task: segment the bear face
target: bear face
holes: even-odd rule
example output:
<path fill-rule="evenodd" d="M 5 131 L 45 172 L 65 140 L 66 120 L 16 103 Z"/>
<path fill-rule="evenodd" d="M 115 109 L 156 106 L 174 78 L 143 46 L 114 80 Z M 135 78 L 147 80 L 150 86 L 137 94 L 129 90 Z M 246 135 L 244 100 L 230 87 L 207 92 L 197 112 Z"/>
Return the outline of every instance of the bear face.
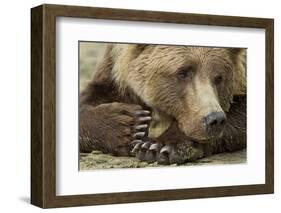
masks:
<path fill-rule="evenodd" d="M 129 48 L 132 49 L 123 51 L 130 55 L 121 57 L 123 61 L 114 63 L 124 69 L 124 71 L 119 70 L 116 79 L 122 79 L 119 85 L 127 86 L 150 107 L 166 120 L 176 120 L 179 128 L 185 135 L 197 141 L 202 142 L 222 135 L 226 119 L 226 113 L 229 109 L 232 101 L 233 95 L 244 92 L 246 83 L 240 80 L 236 83 L 236 79 L 245 79 L 245 69 L 241 70 L 241 55 L 243 55 L 243 49 L 197 47 L 183 46 L 149 45 L 132 45 L 120 48 Z M 120 55 L 120 49 L 116 52 Z"/>

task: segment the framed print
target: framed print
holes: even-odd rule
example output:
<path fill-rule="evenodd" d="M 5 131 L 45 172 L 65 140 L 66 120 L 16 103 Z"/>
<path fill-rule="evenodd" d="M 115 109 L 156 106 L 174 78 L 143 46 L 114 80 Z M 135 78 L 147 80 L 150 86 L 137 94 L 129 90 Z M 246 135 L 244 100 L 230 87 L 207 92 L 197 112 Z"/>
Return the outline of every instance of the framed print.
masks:
<path fill-rule="evenodd" d="M 31 88 L 32 134 L 31 149 L 31 203 L 42 208 L 153 201 L 274 193 L 274 188 L 274 47 L 274 19 L 192 14 L 57 5 L 42 5 L 31 9 Z"/>

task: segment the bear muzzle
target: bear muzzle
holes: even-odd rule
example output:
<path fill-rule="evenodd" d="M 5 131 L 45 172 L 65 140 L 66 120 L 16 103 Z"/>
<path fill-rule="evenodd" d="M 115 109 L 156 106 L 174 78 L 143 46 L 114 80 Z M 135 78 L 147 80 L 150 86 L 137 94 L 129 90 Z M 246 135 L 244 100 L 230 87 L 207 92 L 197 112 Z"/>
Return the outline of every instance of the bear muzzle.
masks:
<path fill-rule="evenodd" d="M 202 120 L 204 129 L 209 137 L 218 137 L 222 132 L 225 126 L 226 120 L 226 116 L 224 112 L 222 111 L 218 111 L 220 112 L 212 112 L 205 116 Z"/>
<path fill-rule="evenodd" d="M 222 111 L 211 111 L 197 120 L 192 120 L 187 117 L 183 116 L 179 119 L 178 120 L 178 126 L 181 131 L 188 137 L 194 141 L 201 143 L 205 143 L 213 139 L 220 138 L 223 134 L 226 124 L 227 119 L 225 113 Z"/>

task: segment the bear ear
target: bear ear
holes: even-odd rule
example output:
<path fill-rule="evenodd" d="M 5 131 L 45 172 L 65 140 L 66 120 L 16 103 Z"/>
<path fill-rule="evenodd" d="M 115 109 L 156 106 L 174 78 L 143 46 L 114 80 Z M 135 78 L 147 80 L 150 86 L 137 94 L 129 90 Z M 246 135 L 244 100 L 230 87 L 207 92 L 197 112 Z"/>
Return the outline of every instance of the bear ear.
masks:
<path fill-rule="evenodd" d="M 233 86 L 233 94 L 236 95 L 246 94 L 246 78 L 247 60 L 247 56 L 246 48 L 229 48 L 230 54 L 232 58 L 234 63 Z"/>
<path fill-rule="evenodd" d="M 235 59 L 241 55 L 245 50 L 245 48 L 228 48 L 228 52 L 229 51 L 231 56 L 232 56 L 233 59 Z"/>
<path fill-rule="evenodd" d="M 135 44 L 133 48 L 134 49 L 133 53 L 134 51 L 134 58 L 136 58 L 150 45 L 146 44 Z"/>
<path fill-rule="evenodd" d="M 149 44 L 136 44 L 136 48 L 140 51 L 143 51 L 145 48 L 149 46 Z"/>
<path fill-rule="evenodd" d="M 229 51 L 233 54 L 237 54 L 241 52 L 244 48 L 229 48 Z"/>

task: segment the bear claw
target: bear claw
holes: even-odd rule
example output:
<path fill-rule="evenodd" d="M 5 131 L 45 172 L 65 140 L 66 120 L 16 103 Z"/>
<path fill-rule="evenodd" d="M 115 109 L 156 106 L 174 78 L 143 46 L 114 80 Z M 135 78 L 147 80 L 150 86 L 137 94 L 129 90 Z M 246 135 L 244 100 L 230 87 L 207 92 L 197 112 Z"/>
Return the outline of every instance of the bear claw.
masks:
<path fill-rule="evenodd" d="M 147 124 L 143 124 L 141 125 L 137 125 L 135 128 L 135 130 L 142 130 L 147 128 L 149 126 Z"/>
<path fill-rule="evenodd" d="M 136 144 L 132 150 L 132 151 L 130 152 L 135 153 L 139 150 L 140 150 L 142 143 L 142 141 L 137 143 Z"/>
<path fill-rule="evenodd" d="M 160 144 L 156 143 L 155 143 L 151 145 L 149 149 L 149 150 L 157 152 L 160 150 L 161 146 Z"/>
<path fill-rule="evenodd" d="M 170 164 L 169 155 L 169 154 L 165 152 L 163 153 L 164 152 L 160 153 L 158 157 L 158 162 L 157 160 L 158 164 L 166 165 L 169 165 Z"/>
<path fill-rule="evenodd" d="M 144 161 L 148 163 L 152 163 L 157 162 L 163 164 L 169 164 L 169 160 L 168 156 L 165 158 L 163 157 L 159 158 L 159 155 L 166 155 L 164 156 L 169 155 L 170 151 L 172 148 L 167 145 L 163 147 L 163 145 L 158 143 L 153 143 L 148 139 L 147 132 L 148 124 L 151 120 L 152 118 L 150 115 L 150 111 L 146 110 L 138 110 L 134 112 L 137 117 L 137 123 L 133 128 L 132 136 L 133 140 L 132 140 L 131 144 L 133 148 L 131 152 L 137 158 L 141 161 Z M 161 161 L 158 160 L 160 159 Z"/>
<path fill-rule="evenodd" d="M 150 150 L 149 149 L 146 153 L 144 160 L 148 163 L 151 164 L 149 163 L 153 163 L 157 161 L 157 153 L 154 151 Z"/>
<path fill-rule="evenodd" d="M 202 158 L 203 154 L 202 150 L 192 146 L 188 143 L 173 144 L 169 144 L 165 145 L 160 143 L 153 143 L 150 141 L 144 142 L 141 140 L 135 140 L 135 145 L 132 151 L 133 155 L 141 161 L 144 161 L 150 164 L 151 163 L 157 162 L 157 164 L 167 165 L 174 164 L 181 164 L 188 161 L 194 161 L 195 159 Z"/>
<path fill-rule="evenodd" d="M 151 120 L 152 118 L 149 116 L 145 116 L 147 117 L 139 117 L 138 121 L 139 119 L 139 122 L 146 122 Z"/>
<path fill-rule="evenodd" d="M 152 163 L 156 162 L 159 164 L 166 165 L 170 164 L 170 155 L 172 151 L 173 148 L 169 145 L 166 145 L 164 146 L 158 143 L 151 143 L 150 141 L 144 142 L 141 140 L 135 140 L 131 143 L 134 144 L 134 147 L 131 152 L 132 153 L 141 161 L 144 161 L 148 163 Z"/>
<path fill-rule="evenodd" d="M 137 116 L 137 121 L 136 125 L 132 128 L 131 132 L 131 136 L 132 140 L 130 144 L 133 146 L 132 153 L 136 153 L 137 152 L 141 149 L 147 149 L 150 147 L 150 143 L 151 142 L 147 143 L 148 139 L 147 132 L 148 134 L 148 129 L 147 131 L 149 121 L 153 118 L 149 117 L 150 111 L 146 110 L 138 110 L 134 112 Z"/>
<path fill-rule="evenodd" d="M 143 149 L 148 150 L 150 147 L 151 143 L 150 142 L 146 142 L 142 144 L 141 147 Z"/>
<path fill-rule="evenodd" d="M 158 163 L 158 156 L 160 153 L 160 152 L 162 145 L 157 143 L 151 143 L 150 141 L 144 142 L 143 142 L 140 140 L 135 140 L 136 145 L 134 147 L 132 151 L 133 155 L 134 153 L 136 158 L 137 157 L 140 161 L 144 161 L 148 163 L 153 163 L 157 161 Z"/>
<path fill-rule="evenodd" d="M 171 153 L 172 149 L 172 147 L 168 145 L 164 146 L 160 151 L 160 153 L 167 154 Z"/>
<path fill-rule="evenodd" d="M 145 136 L 145 132 L 138 132 L 134 134 L 133 137 L 134 138 L 141 138 Z"/>
<path fill-rule="evenodd" d="M 131 145 L 135 146 L 136 144 L 141 143 L 142 143 L 142 140 L 133 140 L 131 143 Z"/>
<path fill-rule="evenodd" d="M 150 113 L 150 111 L 146 110 L 138 110 L 140 111 L 136 111 L 136 115 L 138 116 L 143 115 L 149 115 Z"/>
<path fill-rule="evenodd" d="M 135 110 L 135 115 L 137 119 L 137 124 L 141 124 L 137 126 L 134 128 L 137 130 L 143 129 L 145 129 L 149 126 L 148 125 L 144 123 L 146 123 L 150 121 L 151 121 L 152 117 L 150 115 L 150 111 L 146 110 L 137 110 L 136 112 Z"/>

